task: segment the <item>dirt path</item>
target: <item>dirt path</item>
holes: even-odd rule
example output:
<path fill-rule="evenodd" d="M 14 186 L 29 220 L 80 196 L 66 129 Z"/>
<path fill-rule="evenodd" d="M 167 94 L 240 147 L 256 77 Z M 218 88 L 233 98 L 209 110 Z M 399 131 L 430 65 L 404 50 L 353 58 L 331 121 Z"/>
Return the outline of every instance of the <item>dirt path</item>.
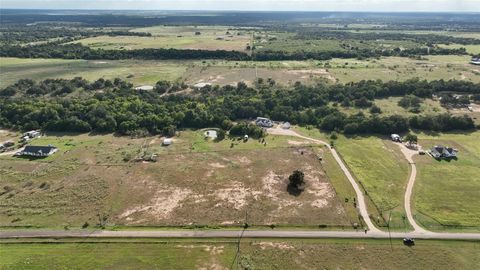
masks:
<path fill-rule="evenodd" d="M 11 151 L 0 153 L 0 156 L 12 156 L 16 153 L 20 151 L 24 151 L 22 150 L 26 147 L 21 147 L 23 148 L 16 149 Z"/>
<path fill-rule="evenodd" d="M 354 189 L 356 193 L 357 199 L 357 203 L 359 211 L 370 232 L 381 232 L 381 230 L 377 229 L 374 225 L 369 216 L 366 204 L 364 195 L 361 189 L 355 180 L 345 164 L 338 154 L 336 150 L 327 143 L 326 142 L 301 135 L 292 130 L 288 129 L 283 129 L 279 127 L 266 129 L 269 134 L 278 135 L 292 136 L 300 138 L 314 142 L 320 144 L 326 145 L 330 150 L 334 158 L 347 178 Z"/>
<path fill-rule="evenodd" d="M 428 231 L 418 225 L 413 217 L 411 204 L 412 198 L 413 188 L 415 183 L 417 171 L 416 166 L 413 160 L 413 156 L 419 152 L 417 150 L 413 150 L 408 148 L 402 143 L 397 143 L 401 150 L 411 167 L 411 171 L 405 193 L 404 200 L 404 206 L 407 218 L 409 222 L 414 229 L 414 233 L 428 233 Z"/>

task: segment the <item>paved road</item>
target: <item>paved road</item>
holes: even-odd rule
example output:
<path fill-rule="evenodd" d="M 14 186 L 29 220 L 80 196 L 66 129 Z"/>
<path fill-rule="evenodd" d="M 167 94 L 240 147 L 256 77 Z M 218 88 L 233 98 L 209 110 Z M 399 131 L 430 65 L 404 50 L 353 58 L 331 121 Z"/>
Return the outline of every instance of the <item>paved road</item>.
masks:
<path fill-rule="evenodd" d="M 330 150 L 334 158 L 347 178 L 354 189 L 356 193 L 357 201 L 357 205 L 360 213 L 370 232 L 374 232 L 378 233 L 382 231 L 376 228 L 369 217 L 364 195 L 361 189 L 353 177 L 345 164 L 338 154 L 336 149 L 332 148 L 329 144 L 323 141 L 301 135 L 292 130 L 288 130 L 276 127 L 278 128 L 273 128 L 267 129 L 268 133 L 278 135 L 285 135 L 292 136 L 312 141 L 316 143 L 326 145 Z"/>
<path fill-rule="evenodd" d="M 0 239 L 33 238 L 84 238 L 88 237 L 93 238 L 237 238 L 241 236 L 249 238 L 365 238 L 382 239 L 411 237 L 417 239 L 448 239 L 471 240 L 480 240 L 480 234 L 458 233 L 414 233 L 416 232 L 405 233 L 393 232 L 390 234 L 381 231 L 364 233 L 363 231 L 313 231 L 259 230 L 249 230 L 245 231 L 237 230 L 206 230 L 202 231 L 188 230 L 180 230 L 176 231 L 170 230 L 155 230 L 133 231 L 129 230 L 125 231 L 90 231 L 86 230 L 78 231 L 47 231 L 33 230 L 31 231 L 6 231 L 0 232 Z"/>

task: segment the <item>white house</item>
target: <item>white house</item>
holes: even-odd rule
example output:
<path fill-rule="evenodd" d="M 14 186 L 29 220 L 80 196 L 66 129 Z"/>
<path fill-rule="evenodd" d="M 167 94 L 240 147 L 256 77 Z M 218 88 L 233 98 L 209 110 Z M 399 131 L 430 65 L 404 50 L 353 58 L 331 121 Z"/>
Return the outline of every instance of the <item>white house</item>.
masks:
<path fill-rule="evenodd" d="M 434 158 L 438 159 L 445 158 L 445 159 L 456 158 L 457 156 L 458 150 L 447 146 L 435 146 L 431 148 L 429 152 Z"/>
<path fill-rule="evenodd" d="M 163 141 L 162 145 L 167 146 L 171 145 L 173 143 L 173 139 L 169 138 L 165 138 Z"/>

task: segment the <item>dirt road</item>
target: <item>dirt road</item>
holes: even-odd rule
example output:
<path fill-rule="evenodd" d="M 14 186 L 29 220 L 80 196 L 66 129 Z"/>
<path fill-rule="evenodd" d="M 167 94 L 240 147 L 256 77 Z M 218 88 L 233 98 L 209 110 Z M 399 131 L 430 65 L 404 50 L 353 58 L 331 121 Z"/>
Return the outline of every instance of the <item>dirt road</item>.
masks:
<path fill-rule="evenodd" d="M 415 183 L 417 171 L 416 166 L 413 160 L 413 156 L 418 153 L 418 150 L 413 150 L 408 148 L 401 143 L 397 143 L 405 157 L 409 163 L 411 167 L 411 171 L 408 182 L 404 197 L 404 206 L 407 218 L 409 222 L 414 229 L 414 233 L 427 233 L 428 231 L 418 225 L 413 217 L 411 204 L 412 198 L 413 188 Z"/>

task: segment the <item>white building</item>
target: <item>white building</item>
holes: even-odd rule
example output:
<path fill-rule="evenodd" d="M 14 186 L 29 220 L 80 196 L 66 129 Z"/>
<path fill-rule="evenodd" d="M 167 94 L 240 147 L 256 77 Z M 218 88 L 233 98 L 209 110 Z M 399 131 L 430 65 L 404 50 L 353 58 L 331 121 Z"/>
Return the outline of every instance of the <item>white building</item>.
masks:
<path fill-rule="evenodd" d="M 163 141 L 162 145 L 167 146 L 171 145 L 173 143 L 173 139 L 169 138 L 165 138 Z"/>

